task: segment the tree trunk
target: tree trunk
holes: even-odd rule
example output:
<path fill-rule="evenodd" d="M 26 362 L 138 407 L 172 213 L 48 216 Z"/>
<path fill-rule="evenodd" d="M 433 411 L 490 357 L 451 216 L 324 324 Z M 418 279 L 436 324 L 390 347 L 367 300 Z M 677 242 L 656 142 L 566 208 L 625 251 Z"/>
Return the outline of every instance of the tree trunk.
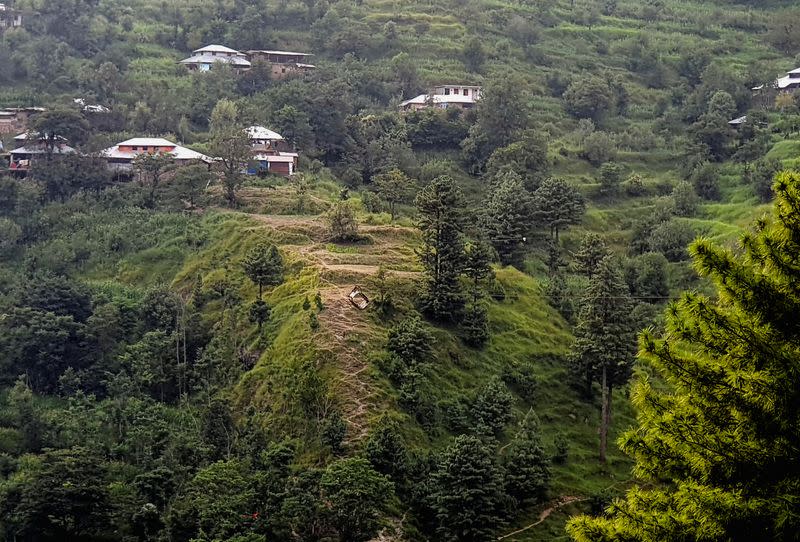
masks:
<path fill-rule="evenodd" d="M 606 454 L 607 446 L 608 424 L 609 396 L 609 390 L 607 384 L 607 370 L 604 364 L 602 371 L 602 397 L 601 414 L 600 437 L 600 460 L 604 465 L 607 461 Z"/>

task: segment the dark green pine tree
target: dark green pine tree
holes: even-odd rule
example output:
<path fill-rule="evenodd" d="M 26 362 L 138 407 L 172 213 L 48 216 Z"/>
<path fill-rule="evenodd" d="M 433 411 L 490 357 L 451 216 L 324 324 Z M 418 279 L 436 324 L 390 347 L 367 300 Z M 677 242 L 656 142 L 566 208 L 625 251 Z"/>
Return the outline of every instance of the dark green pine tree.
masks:
<path fill-rule="evenodd" d="M 503 172 L 493 181 L 486 204 L 483 219 L 483 226 L 489 240 L 497 251 L 501 262 L 505 265 L 520 266 L 524 252 L 525 237 L 531 227 L 531 214 L 530 197 L 524 185 L 522 177 L 513 171 L 508 170 Z"/>
<path fill-rule="evenodd" d="M 262 300 L 263 288 L 266 286 L 274 286 L 283 283 L 283 260 L 276 246 L 272 244 L 264 243 L 259 243 L 247 252 L 242 262 L 242 265 L 246 274 L 250 280 L 258 286 L 259 290 L 258 299 Z"/>
<path fill-rule="evenodd" d="M 529 501 L 541 501 L 546 495 L 551 477 L 549 457 L 542 444 L 539 432 L 539 425 L 536 416 L 532 414 L 521 423 L 517 433 L 503 453 L 503 464 L 505 471 L 505 486 L 507 493 L 516 499 L 520 503 L 525 503 Z"/>
<path fill-rule="evenodd" d="M 773 219 L 759 222 L 757 231 L 743 236 L 741 251 L 728 250 L 701 238 L 690 248 L 697 271 L 714 282 L 718 293 L 713 299 L 691 292 L 666 310 L 666 333 L 659 339 L 646 332 L 641 339 L 641 361 L 659 376 L 657 384 L 642 376 L 632 390 L 632 400 L 638 412 L 638 426 L 621 437 L 620 445 L 635 461 L 634 472 L 644 485 L 629 490 L 625 498 L 615 501 L 602 518 L 580 517 L 572 520 L 567 528 L 576 542 L 636 541 L 655 542 L 679 540 L 741 542 L 758 541 L 800 541 L 800 383 L 800 264 L 800 173 L 782 173 L 775 182 L 776 204 Z"/>
<path fill-rule="evenodd" d="M 465 301 L 459 278 L 463 265 L 464 254 L 463 227 L 464 212 L 461 191 L 452 177 L 442 176 L 435 179 L 417 195 L 416 204 L 420 216 L 419 225 L 423 239 L 423 247 L 420 253 L 420 258 L 425 270 L 426 280 L 425 289 L 421 297 L 421 309 L 437 320 L 459 320 Z"/>
<path fill-rule="evenodd" d="M 400 429 L 397 423 L 385 418 L 379 422 L 378 426 L 369 436 L 364 447 L 364 455 L 376 471 L 387 476 L 396 483 L 402 480 L 407 472 L 409 464 L 409 458 L 406 446 L 400 433 Z"/>
<path fill-rule="evenodd" d="M 603 259 L 608 256 L 610 252 L 606 244 L 601 236 L 595 233 L 588 233 L 582 240 L 579 250 L 575 255 L 575 269 L 582 274 L 591 277 L 596 273 Z"/>
<path fill-rule="evenodd" d="M 469 288 L 469 301 L 461 325 L 465 333 L 465 341 L 472 346 L 481 346 L 489 340 L 488 317 L 488 312 L 485 301 L 487 281 L 494 276 L 490 265 L 494 254 L 491 248 L 486 242 L 477 242 L 468 245 L 465 256 L 464 273 L 468 280 Z"/>
<path fill-rule="evenodd" d="M 551 178 L 544 181 L 538 189 L 534 192 L 532 197 L 533 215 L 536 222 L 549 230 L 552 238 L 558 243 L 560 231 L 569 225 L 579 223 L 585 211 L 585 203 L 581 194 L 564 180 L 556 178 Z"/>
<path fill-rule="evenodd" d="M 581 302 L 575 334 L 576 340 L 569 360 L 574 372 L 583 376 L 589 392 L 593 380 L 600 383 L 602 394 L 602 408 L 600 430 L 600 461 L 606 462 L 607 437 L 611 419 L 611 406 L 613 389 L 626 383 L 630 377 L 636 347 L 635 324 L 631 317 L 632 301 L 620 271 L 610 256 L 603 259 L 592 279 Z"/>
<path fill-rule="evenodd" d="M 501 522 L 502 479 L 499 470 L 493 460 L 495 450 L 476 437 L 463 435 L 456 438 L 453 444 L 444 451 L 431 478 L 432 490 L 431 503 L 438 522 L 439 540 L 450 542 L 482 542 L 492 539 L 492 535 Z"/>

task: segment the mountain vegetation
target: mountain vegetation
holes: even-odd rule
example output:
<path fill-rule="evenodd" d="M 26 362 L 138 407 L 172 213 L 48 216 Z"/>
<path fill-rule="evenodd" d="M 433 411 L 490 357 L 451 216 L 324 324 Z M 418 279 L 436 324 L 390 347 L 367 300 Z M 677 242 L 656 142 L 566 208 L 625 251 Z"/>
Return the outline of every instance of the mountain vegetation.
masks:
<path fill-rule="evenodd" d="M 222 0 L 218 1 L 16 0 L 5 5 L 23 15 L 21 28 L 0 28 L 0 108 L 46 107 L 28 126 L 27 137 L 40 137 L 44 151 L 23 177 L 0 158 L 0 538 L 11 541 L 411 541 L 798 540 L 796 268 L 800 150 L 800 93 L 774 93 L 770 83 L 800 64 L 800 9 L 789 0 L 450 0 L 438 3 L 377 0 Z M 218 62 L 208 71 L 190 71 L 178 61 L 207 44 L 313 53 L 314 68 L 275 80 L 271 65 L 258 60 L 244 73 Z M 164 153 L 140 154 L 129 180 L 110 172 L 100 151 L 131 137 L 163 137 L 218 160 L 185 165 Z M 275 129 L 299 155 L 294 175 L 251 174 L 253 150 L 245 128 L 255 124 Z M 483 95 L 474 107 L 403 109 L 400 103 L 444 84 L 481 86 Z M 13 133 L 2 133 L 5 150 L 14 148 Z M 58 153 L 64 139 L 79 152 Z"/>

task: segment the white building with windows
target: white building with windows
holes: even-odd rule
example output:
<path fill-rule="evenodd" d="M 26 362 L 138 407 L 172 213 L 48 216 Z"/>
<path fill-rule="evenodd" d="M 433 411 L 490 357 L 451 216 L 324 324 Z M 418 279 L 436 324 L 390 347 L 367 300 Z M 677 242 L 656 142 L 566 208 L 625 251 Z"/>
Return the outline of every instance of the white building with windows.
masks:
<path fill-rule="evenodd" d="M 411 99 L 401 102 L 400 107 L 406 111 L 413 111 L 428 108 L 438 108 L 445 109 L 454 107 L 462 109 L 469 109 L 475 106 L 481 95 L 481 87 L 470 85 L 448 85 L 435 86 L 430 93 L 419 95 Z"/>
<path fill-rule="evenodd" d="M 251 63 L 245 54 L 236 50 L 220 45 L 212 44 L 193 51 L 193 55 L 179 62 L 191 71 L 209 71 L 214 64 L 218 63 L 231 65 L 235 71 L 246 71 L 250 69 Z"/>

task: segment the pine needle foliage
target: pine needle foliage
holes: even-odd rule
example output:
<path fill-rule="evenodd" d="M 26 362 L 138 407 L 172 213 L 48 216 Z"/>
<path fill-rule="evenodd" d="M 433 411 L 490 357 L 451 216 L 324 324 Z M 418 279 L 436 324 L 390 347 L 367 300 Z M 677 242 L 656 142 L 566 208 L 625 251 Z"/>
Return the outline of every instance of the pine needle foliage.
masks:
<path fill-rule="evenodd" d="M 774 186 L 777 197 L 773 220 L 761 220 L 755 232 L 743 236 L 739 253 L 718 246 L 702 238 L 690 247 L 697 271 L 715 283 L 719 299 L 715 300 L 691 292 L 668 308 L 666 333 L 659 338 L 646 331 L 641 338 L 640 360 L 658 374 L 666 385 L 656 385 L 643 376 L 634 387 L 631 398 L 638 411 L 638 427 L 621 437 L 620 447 L 635 460 L 634 473 L 643 483 L 612 504 L 603 518 L 576 517 L 567 528 L 576 542 L 621 541 L 800 541 L 800 304 L 800 173 L 779 173 Z"/>
<path fill-rule="evenodd" d="M 423 247 L 419 255 L 425 270 L 425 286 L 421 301 L 423 311 L 438 320 L 457 320 L 463 309 L 465 301 L 460 281 L 460 276 L 464 262 L 463 213 L 463 196 L 459 187 L 451 177 L 443 176 L 435 179 L 419 193 L 416 199 L 417 209 L 420 215 L 419 224 L 423 239 Z"/>

